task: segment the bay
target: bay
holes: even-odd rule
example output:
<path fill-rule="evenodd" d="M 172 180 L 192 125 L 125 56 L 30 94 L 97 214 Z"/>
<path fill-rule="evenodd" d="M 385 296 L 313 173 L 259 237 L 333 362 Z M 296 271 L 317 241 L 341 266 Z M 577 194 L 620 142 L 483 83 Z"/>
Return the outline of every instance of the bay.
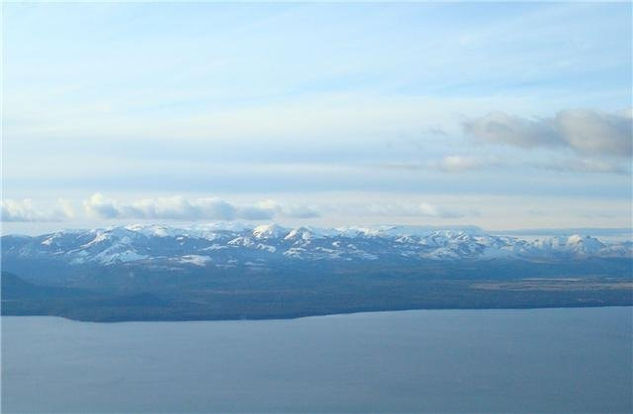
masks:
<path fill-rule="evenodd" d="M 86 323 L 51 317 L 2 317 L 2 412 L 108 413 L 197 412 L 420 412 L 453 413 L 495 412 L 513 413 L 632 412 L 633 308 L 627 307 L 512 310 L 429 310 L 349 314 L 285 320 L 247 321 Z"/>

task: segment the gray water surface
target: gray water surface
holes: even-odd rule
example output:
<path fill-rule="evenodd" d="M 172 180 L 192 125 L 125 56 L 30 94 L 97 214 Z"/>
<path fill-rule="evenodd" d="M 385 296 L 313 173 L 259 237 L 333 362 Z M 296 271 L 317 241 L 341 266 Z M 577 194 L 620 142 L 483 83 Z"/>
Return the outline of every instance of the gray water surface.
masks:
<path fill-rule="evenodd" d="M 456 310 L 388 312 L 263 321 L 84 323 L 52 317 L 2 317 L 2 412 L 120 412 L 137 413 L 160 412 L 524 412 L 536 413 L 605 412 L 632 412 L 632 321 L 632 307 L 609 308 L 514 310 Z"/>

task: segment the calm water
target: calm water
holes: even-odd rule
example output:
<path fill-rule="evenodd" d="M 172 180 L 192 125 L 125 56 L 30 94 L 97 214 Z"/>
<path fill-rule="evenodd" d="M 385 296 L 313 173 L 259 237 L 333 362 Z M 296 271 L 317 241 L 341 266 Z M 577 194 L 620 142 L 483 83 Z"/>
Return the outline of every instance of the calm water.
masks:
<path fill-rule="evenodd" d="M 154 322 L 103 324 L 77 322 L 51 317 L 2 317 L 2 412 L 343 412 L 632 412 L 632 308 L 598 308 L 592 309 L 415 311 L 374 313 L 268 321 L 184 322 Z"/>

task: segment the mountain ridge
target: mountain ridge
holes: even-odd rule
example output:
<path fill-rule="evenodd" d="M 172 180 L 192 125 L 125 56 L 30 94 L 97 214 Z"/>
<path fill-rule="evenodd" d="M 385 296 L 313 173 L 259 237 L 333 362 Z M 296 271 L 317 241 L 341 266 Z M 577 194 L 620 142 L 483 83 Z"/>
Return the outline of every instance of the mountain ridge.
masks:
<path fill-rule="evenodd" d="M 627 306 L 633 303 L 631 277 L 633 268 L 632 241 L 611 242 L 588 235 L 572 235 L 529 239 L 491 234 L 477 228 L 426 229 L 391 226 L 320 229 L 305 226 L 293 228 L 269 225 L 222 229 L 215 226 L 193 226 L 187 229 L 158 225 L 131 225 L 87 230 L 62 231 L 35 236 L 5 236 L 1 237 L 3 270 L 12 272 L 31 285 L 8 279 L 8 288 L 2 291 L 2 313 L 14 315 L 55 315 L 90 321 L 257 319 L 281 318 L 365 311 L 413 309 L 522 308 L 576 306 Z"/>
<path fill-rule="evenodd" d="M 67 230 L 35 236 L 11 235 L 2 236 L 2 260 L 13 258 L 37 258 L 66 262 L 71 265 L 91 263 L 106 266 L 125 263 L 166 263 L 185 266 L 222 266 L 247 262 L 263 264 L 280 259 L 351 261 L 400 260 L 485 260 L 501 258 L 527 260 L 570 260 L 582 258 L 633 258 L 633 241 L 606 241 L 590 235 L 549 236 L 529 239 L 510 235 L 497 235 L 473 226 L 438 228 L 407 226 L 390 226 L 317 228 L 306 226 L 292 228 L 271 224 L 247 227 L 222 228 L 216 225 L 181 227 L 149 224 L 105 227 L 86 230 Z"/>

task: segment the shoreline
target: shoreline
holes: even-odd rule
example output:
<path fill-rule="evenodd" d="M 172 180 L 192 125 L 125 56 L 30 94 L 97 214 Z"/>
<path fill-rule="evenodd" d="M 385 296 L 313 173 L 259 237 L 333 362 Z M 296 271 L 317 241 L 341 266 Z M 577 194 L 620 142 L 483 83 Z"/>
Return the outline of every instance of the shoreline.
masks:
<path fill-rule="evenodd" d="M 6 317 L 15 317 L 19 318 L 28 317 L 53 317 L 75 322 L 103 324 L 137 323 L 150 322 L 230 322 L 243 321 L 247 322 L 270 321 L 285 321 L 312 318 L 345 316 L 380 313 L 428 311 L 486 311 L 507 310 L 522 311 L 533 310 L 576 309 L 603 308 L 631 308 L 633 311 L 633 301 L 629 304 L 611 304 L 597 305 L 591 304 L 580 306 L 571 305 L 569 306 L 534 306 L 512 307 L 478 307 L 414 308 L 363 310 L 346 312 L 298 314 L 285 316 L 276 316 L 270 317 L 264 316 L 225 318 L 174 318 L 138 319 L 134 318 L 124 319 L 113 319 L 105 320 L 83 319 L 74 318 L 62 315 L 50 314 L 0 314 L 0 319 Z"/>

